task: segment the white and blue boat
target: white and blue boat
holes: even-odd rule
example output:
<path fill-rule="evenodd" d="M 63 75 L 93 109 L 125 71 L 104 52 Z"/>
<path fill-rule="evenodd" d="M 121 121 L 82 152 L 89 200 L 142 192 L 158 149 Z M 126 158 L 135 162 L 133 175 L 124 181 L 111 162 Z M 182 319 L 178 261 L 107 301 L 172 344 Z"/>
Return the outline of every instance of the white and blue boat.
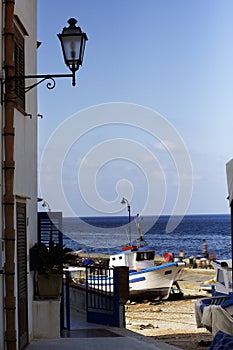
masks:
<path fill-rule="evenodd" d="M 168 298 L 175 283 L 179 288 L 177 281 L 185 265 L 184 261 L 162 263 L 159 265 L 155 265 L 155 251 L 147 247 L 144 240 L 140 238 L 140 245 L 129 245 L 124 247 L 120 253 L 112 255 L 110 255 L 109 264 L 109 270 L 106 270 L 110 275 L 103 274 L 102 276 L 89 276 L 88 283 L 89 287 L 101 290 L 109 293 L 113 292 L 113 267 L 127 266 L 129 270 L 129 291 L 130 299 L 155 299 L 163 300 Z"/>
<path fill-rule="evenodd" d="M 155 250 L 149 248 L 142 236 L 139 222 L 137 222 L 137 229 L 139 234 L 139 238 L 135 242 L 131 243 L 131 239 L 129 239 L 129 244 L 123 247 L 119 254 L 109 255 L 109 269 L 105 269 L 100 273 L 95 271 L 94 267 L 91 273 L 88 277 L 87 283 L 89 288 L 97 289 L 106 293 L 112 293 L 114 289 L 113 272 L 114 267 L 128 267 L 129 273 L 129 293 L 130 299 L 153 299 L 164 300 L 168 298 L 172 291 L 176 290 L 181 295 L 183 295 L 180 289 L 177 281 L 179 278 L 183 269 L 186 265 L 184 261 L 171 261 L 162 263 L 159 265 L 155 265 Z M 74 275 L 75 283 L 81 279 Z"/>
<path fill-rule="evenodd" d="M 212 290 L 212 297 L 199 300 L 195 302 L 195 312 L 197 327 L 200 328 L 204 327 L 211 331 L 214 334 L 220 331 L 233 335 L 233 296 L 232 273 L 232 259 L 226 260 L 214 260 L 212 263 L 216 273 L 216 278 L 215 289 Z"/>
<path fill-rule="evenodd" d="M 214 260 L 212 263 L 213 268 L 215 269 L 216 277 L 215 289 L 214 294 L 217 296 L 224 296 L 228 295 L 233 294 L 232 275 L 232 262 L 231 258 L 226 260 Z"/>
<path fill-rule="evenodd" d="M 163 300 L 168 298 L 174 283 L 178 280 L 182 270 L 185 266 L 185 262 L 181 261 L 164 263 L 160 265 L 156 266 L 154 262 L 155 251 L 144 246 L 126 246 L 119 254 L 111 255 L 109 265 L 110 267 L 123 266 L 127 266 L 129 269 L 129 291 L 131 299 L 138 298 L 161 299 Z"/>

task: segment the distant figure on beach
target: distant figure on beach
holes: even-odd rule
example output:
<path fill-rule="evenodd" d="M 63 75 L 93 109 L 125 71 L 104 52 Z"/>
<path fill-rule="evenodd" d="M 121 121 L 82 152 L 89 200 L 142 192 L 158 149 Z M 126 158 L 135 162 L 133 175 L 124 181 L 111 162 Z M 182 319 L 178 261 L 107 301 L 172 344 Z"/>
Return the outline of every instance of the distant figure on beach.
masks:
<path fill-rule="evenodd" d="M 208 258 L 207 245 L 206 239 L 203 239 L 202 248 L 202 253 L 204 258 Z"/>
<path fill-rule="evenodd" d="M 185 254 L 183 250 L 184 249 L 180 249 L 179 254 L 179 256 L 182 260 L 185 259 Z"/>
<path fill-rule="evenodd" d="M 209 260 L 212 261 L 216 259 L 215 253 L 214 252 L 210 252 L 209 256 Z"/>

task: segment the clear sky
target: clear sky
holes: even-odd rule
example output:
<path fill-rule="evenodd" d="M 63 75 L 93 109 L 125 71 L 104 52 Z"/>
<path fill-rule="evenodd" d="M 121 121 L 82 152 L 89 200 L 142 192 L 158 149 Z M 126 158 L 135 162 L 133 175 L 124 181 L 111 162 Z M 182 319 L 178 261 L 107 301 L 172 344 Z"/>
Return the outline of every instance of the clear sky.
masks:
<path fill-rule="evenodd" d="M 57 80 L 55 89 L 49 91 L 44 85 L 39 87 L 38 112 L 44 116 L 39 121 L 39 156 L 48 154 L 56 163 L 52 166 L 42 161 L 40 172 L 39 194 L 56 210 L 64 210 L 63 196 L 54 186 L 52 194 L 46 188 L 58 180 L 68 205 L 77 216 L 110 214 L 127 216 L 127 208 L 119 203 L 123 195 L 129 200 L 132 207 L 132 213 L 159 214 L 183 213 L 187 210 L 188 214 L 229 213 L 225 165 L 233 156 L 232 117 L 233 105 L 233 0 L 117 0 L 72 0 L 68 1 L 56 0 L 38 0 L 38 39 L 42 44 L 38 51 L 38 73 L 67 73 L 57 35 L 70 17 L 75 17 L 88 38 L 83 65 L 77 73 L 77 86 L 72 88 L 70 79 Z M 57 163 L 61 173 L 58 179 L 53 180 L 57 175 Z M 123 107 L 118 118 L 116 109 Z M 183 204 L 178 208 L 179 197 Z M 152 116 L 148 111 L 154 111 L 154 121 Z M 135 119 L 131 117 L 132 110 L 135 115 Z M 44 179 L 50 179 L 46 186 Z M 91 113 L 86 115 L 87 107 Z"/>

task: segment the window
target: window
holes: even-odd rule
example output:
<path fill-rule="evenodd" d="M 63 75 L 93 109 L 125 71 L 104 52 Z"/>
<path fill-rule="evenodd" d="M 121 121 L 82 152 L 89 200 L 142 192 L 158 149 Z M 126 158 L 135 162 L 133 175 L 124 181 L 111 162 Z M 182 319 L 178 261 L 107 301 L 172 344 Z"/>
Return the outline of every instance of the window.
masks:
<path fill-rule="evenodd" d="M 23 36 L 16 26 L 15 27 L 15 34 L 14 51 L 15 71 L 15 76 L 24 76 L 25 74 L 25 65 L 24 44 L 24 38 Z M 24 79 L 16 79 L 15 82 L 15 86 L 16 104 L 22 108 L 24 111 L 25 109 L 25 91 L 24 93 L 25 84 Z"/>
<path fill-rule="evenodd" d="M 137 254 L 136 261 L 151 260 L 155 259 L 154 258 L 154 251 L 149 251 L 145 252 L 138 252 Z"/>

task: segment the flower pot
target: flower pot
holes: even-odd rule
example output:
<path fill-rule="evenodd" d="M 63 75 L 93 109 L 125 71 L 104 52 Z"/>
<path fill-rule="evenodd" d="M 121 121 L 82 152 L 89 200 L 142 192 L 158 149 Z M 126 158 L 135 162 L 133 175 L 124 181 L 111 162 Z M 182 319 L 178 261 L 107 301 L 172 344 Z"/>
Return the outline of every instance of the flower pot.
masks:
<path fill-rule="evenodd" d="M 62 275 L 58 274 L 38 274 L 38 296 L 43 299 L 44 298 L 57 298 L 61 295 L 62 285 Z"/>

